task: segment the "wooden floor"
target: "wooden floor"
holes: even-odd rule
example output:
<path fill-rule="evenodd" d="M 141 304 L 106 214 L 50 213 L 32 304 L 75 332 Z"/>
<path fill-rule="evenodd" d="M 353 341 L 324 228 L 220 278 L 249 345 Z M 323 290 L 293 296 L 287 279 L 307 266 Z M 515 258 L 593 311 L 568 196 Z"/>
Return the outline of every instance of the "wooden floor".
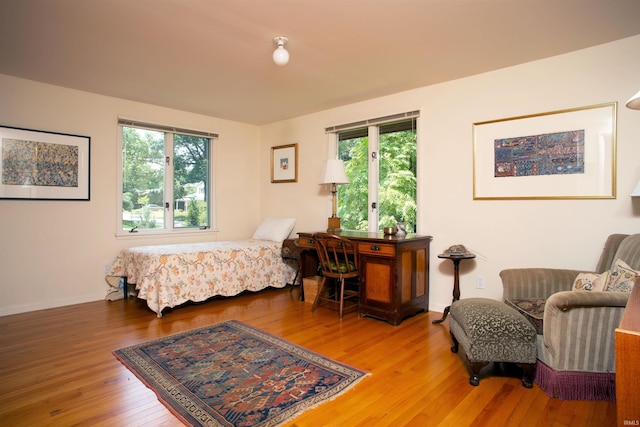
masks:
<path fill-rule="evenodd" d="M 349 314 L 340 323 L 335 312 L 322 308 L 311 314 L 310 304 L 299 301 L 299 290 L 286 288 L 185 306 L 168 312 L 159 319 L 135 298 L 111 302 L 102 301 L 15 315 L 0 317 L 0 426 L 80 425 L 93 426 L 177 426 L 182 425 L 133 374 L 118 362 L 111 352 L 117 348 L 230 319 L 236 319 L 373 374 L 345 394 L 299 416 L 288 425 L 297 426 L 614 426 L 616 418 L 614 402 L 562 401 L 550 398 L 535 385 L 533 389 L 524 389 L 516 373 L 493 367 L 491 376 L 483 375 L 479 387 L 470 386 L 468 370 L 459 355 L 451 353 L 447 319 L 442 325 L 431 325 L 442 313 L 430 312 L 417 315 L 394 327 L 382 321 Z"/>

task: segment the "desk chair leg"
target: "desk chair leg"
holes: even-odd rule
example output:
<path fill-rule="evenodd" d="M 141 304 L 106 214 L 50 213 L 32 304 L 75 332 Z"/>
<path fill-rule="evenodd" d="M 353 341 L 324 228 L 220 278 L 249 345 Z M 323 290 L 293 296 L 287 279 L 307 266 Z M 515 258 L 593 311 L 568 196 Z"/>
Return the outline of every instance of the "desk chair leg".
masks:
<path fill-rule="evenodd" d="M 333 291 L 333 298 L 331 302 L 337 304 L 339 308 L 339 319 L 342 320 L 343 318 L 344 305 L 345 293 L 345 279 L 340 279 L 339 288 L 338 290 L 338 283 L 335 283 L 336 287 Z M 318 292 L 315 298 L 311 311 L 313 312 L 317 307 L 321 298 L 326 299 L 327 301 L 328 297 L 322 297 L 323 293 L 325 287 L 327 282 L 327 278 L 323 277 L 318 289 Z M 334 283 L 334 279 L 331 279 L 331 282 Z M 338 300 L 334 298 L 340 298 Z"/>
<path fill-rule="evenodd" d="M 287 286 L 291 286 L 290 289 L 290 293 L 292 293 L 294 288 L 298 283 L 298 279 L 300 272 L 300 270 L 298 269 L 292 282 L 290 283 L 286 283 Z M 302 283 L 299 283 L 301 292 L 300 299 L 302 301 L 304 301 L 304 293 Z"/>
<path fill-rule="evenodd" d="M 326 281 L 326 277 L 323 276 L 314 301 L 311 311 L 313 312 L 317 308 L 319 301 L 319 299 L 325 286 Z"/>
<path fill-rule="evenodd" d="M 343 318 L 344 299 L 345 285 L 345 280 L 341 278 L 340 300 L 339 305 L 339 318 L 341 322 Z"/>

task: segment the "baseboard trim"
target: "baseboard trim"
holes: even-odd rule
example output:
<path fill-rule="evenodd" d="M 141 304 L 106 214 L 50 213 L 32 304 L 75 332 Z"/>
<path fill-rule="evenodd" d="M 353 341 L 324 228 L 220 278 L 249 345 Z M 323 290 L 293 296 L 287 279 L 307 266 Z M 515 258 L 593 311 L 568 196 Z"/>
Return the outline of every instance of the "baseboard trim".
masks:
<path fill-rule="evenodd" d="M 4 307 L 0 307 L 0 316 L 4 316 L 29 312 L 77 304 L 102 300 L 104 300 L 105 296 L 104 292 L 99 294 L 90 294 L 52 300 L 34 302 L 27 304 Z"/>

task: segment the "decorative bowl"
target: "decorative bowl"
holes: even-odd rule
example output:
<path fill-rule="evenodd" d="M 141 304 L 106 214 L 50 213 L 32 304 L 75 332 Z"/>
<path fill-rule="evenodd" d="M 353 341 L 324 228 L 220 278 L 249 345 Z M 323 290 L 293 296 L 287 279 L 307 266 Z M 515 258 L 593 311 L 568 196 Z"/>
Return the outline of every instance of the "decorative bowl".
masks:
<path fill-rule="evenodd" d="M 387 235 L 395 235 L 397 232 L 397 227 L 385 227 L 383 230 L 384 234 Z"/>

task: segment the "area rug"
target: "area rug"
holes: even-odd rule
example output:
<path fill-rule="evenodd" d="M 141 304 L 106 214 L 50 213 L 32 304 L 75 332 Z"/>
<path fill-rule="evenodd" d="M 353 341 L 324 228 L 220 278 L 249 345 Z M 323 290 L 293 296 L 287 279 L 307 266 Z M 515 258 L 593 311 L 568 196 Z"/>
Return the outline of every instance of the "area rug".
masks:
<path fill-rule="evenodd" d="M 148 387 L 155 392 L 162 403 L 188 426 L 277 426 L 307 410 L 334 398 L 347 390 L 368 374 L 362 371 L 330 359 L 270 334 L 237 321 L 229 321 L 161 338 L 113 351 L 114 355 Z"/>

